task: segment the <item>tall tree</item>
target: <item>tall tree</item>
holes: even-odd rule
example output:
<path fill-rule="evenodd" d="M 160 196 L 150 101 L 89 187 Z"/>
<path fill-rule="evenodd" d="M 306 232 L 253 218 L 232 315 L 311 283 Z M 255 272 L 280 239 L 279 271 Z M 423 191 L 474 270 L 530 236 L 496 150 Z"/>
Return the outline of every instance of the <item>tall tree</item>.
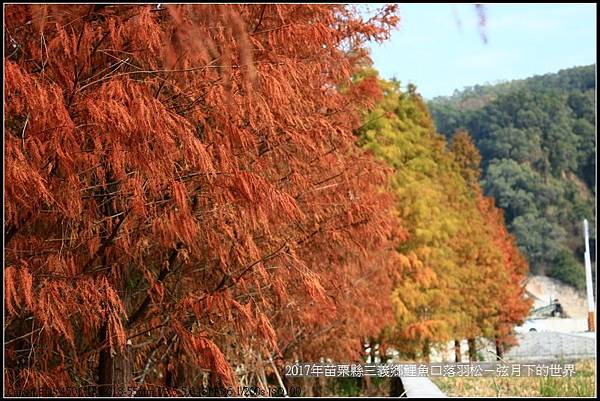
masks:
<path fill-rule="evenodd" d="M 527 262 L 517 247 L 514 237 L 508 233 L 505 223 L 503 211 L 495 206 L 494 199 L 483 195 L 477 179 L 481 173 L 479 164 L 481 159 L 479 152 L 467 131 L 462 130 L 454 134 L 452 138 L 451 149 L 460 168 L 461 174 L 465 177 L 476 197 L 478 214 L 482 220 L 481 227 L 486 230 L 477 236 L 484 239 L 499 252 L 501 258 L 488 258 L 487 283 L 482 289 L 474 293 L 480 296 L 484 294 L 496 301 L 492 308 L 487 308 L 487 312 L 480 321 L 479 327 L 482 334 L 495 341 L 497 357 L 502 358 L 505 347 L 516 344 L 513 327 L 522 324 L 531 307 L 532 300 L 525 297 L 525 282 L 528 270 Z M 473 234 L 470 238 L 478 237 Z"/>
<path fill-rule="evenodd" d="M 398 20 L 394 6 L 385 7 L 366 21 L 350 8 L 342 5 L 11 5 L 5 8 L 5 34 L 12 51 L 5 53 L 6 186 L 5 377 L 7 388 L 14 391 L 50 386 L 96 385 L 102 395 L 115 395 L 121 385 L 201 385 L 203 377 L 226 385 L 237 381 L 232 366 L 240 367 L 244 380 L 264 376 L 262 359 L 281 355 L 288 349 L 310 349 L 310 345 L 297 345 L 305 326 L 310 340 L 335 339 L 340 346 L 348 346 L 348 336 L 337 337 L 341 327 L 357 327 L 357 336 L 378 332 L 386 317 L 347 305 L 352 296 L 363 296 L 366 309 L 385 301 L 360 278 L 372 275 L 372 284 L 386 288 L 387 272 L 374 265 L 388 249 L 397 224 L 388 195 L 379 188 L 385 184 L 385 169 L 355 146 L 352 129 L 359 125 L 357 109 L 369 106 L 380 91 L 368 81 L 352 84 L 350 76 L 367 57 L 362 45 L 368 40 L 384 40 Z"/>
<path fill-rule="evenodd" d="M 443 136 L 436 133 L 426 107 L 413 87 L 402 93 L 397 81 L 390 82 L 379 80 L 385 95 L 383 101 L 365 113 L 364 123 L 357 132 L 363 145 L 393 168 L 391 185 L 396 197 L 397 210 L 408 232 L 408 239 L 397 246 L 398 255 L 397 272 L 393 295 L 396 323 L 389 335 L 401 353 L 408 357 L 428 359 L 430 348 L 439 345 L 445 346 L 449 340 L 469 338 L 471 357 L 475 357 L 475 337 L 499 338 L 504 341 L 529 308 L 523 298 L 522 281 L 526 267 L 506 233 L 502 217 L 483 197 L 478 181 L 480 174 L 480 154 L 466 132 L 459 132 L 448 147 Z M 507 310 L 502 309 L 507 293 L 511 307 Z M 364 76 L 376 76 L 375 72 L 366 70 Z"/>
<path fill-rule="evenodd" d="M 419 95 L 414 91 L 400 92 L 399 82 L 380 81 L 386 96 L 381 104 L 370 110 L 365 117 L 365 122 L 357 133 L 365 147 L 387 162 L 394 170 L 391 185 L 396 195 L 398 212 L 408 231 L 408 240 L 398 245 L 397 273 L 393 299 L 397 324 L 391 335 L 394 345 L 405 355 L 427 359 L 432 346 L 452 339 L 466 311 L 454 301 L 462 290 L 459 276 L 458 239 L 463 223 L 463 205 L 467 195 L 465 182 L 453 165 L 452 155 L 446 150 L 444 138 L 436 133 L 426 108 Z"/>

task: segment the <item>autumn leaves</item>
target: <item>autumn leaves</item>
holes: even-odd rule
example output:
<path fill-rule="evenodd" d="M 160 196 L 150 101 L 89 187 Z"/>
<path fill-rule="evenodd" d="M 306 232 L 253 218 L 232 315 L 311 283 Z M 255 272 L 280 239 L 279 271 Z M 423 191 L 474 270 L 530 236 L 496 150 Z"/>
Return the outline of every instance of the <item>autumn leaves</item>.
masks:
<path fill-rule="evenodd" d="M 5 28 L 20 46 L 20 53 L 6 61 L 6 217 L 11 236 L 6 243 L 8 310 L 5 378 L 12 389 L 28 389 L 33 379 L 94 384 L 111 396 L 111 386 L 148 384 L 171 387 L 211 382 L 267 385 L 264 361 L 313 360 L 323 357 L 360 360 L 363 338 L 377 336 L 385 326 L 395 325 L 391 295 L 404 286 L 413 299 L 396 306 L 418 321 L 417 310 L 443 317 L 444 291 L 428 292 L 439 278 L 452 276 L 444 241 L 452 237 L 441 232 L 431 236 L 422 217 L 435 207 L 443 217 L 444 198 L 435 185 L 441 171 L 449 189 L 458 178 L 440 140 L 412 124 L 431 126 L 430 120 L 402 120 L 411 142 L 397 143 L 395 127 L 390 131 L 394 163 L 378 159 L 357 144 L 356 129 L 362 125 L 361 112 L 381 101 L 381 83 L 373 77 L 354 81 L 365 65 L 364 41 L 385 38 L 398 19 L 390 6 L 367 22 L 342 5 L 268 5 L 184 5 L 152 11 L 150 6 L 8 6 Z M 411 100 L 394 107 L 422 114 L 422 105 Z M 442 220 L 437 229 L 460 226 L 465 220 Z M 415 170 L 399 173 L 396 162 Z M 23 139 L 23 115 L 30 116 Z M 43 17 L 44 25 L 26 23 Z M 118 60 L 119 70 L 106 68 Z M 430 175 L 430 182 L 412 177 Z"/>
<path fill-rule="evenodd" d="M 499 344 L 510 344 L 512 340 L 512 328 L 526 317 L 530 304 L 523 297 L 523 283 L 528 266 L 505 227 L 501 211 L 495 207 L 493 199 L 485 197 L 479 188 L 480 162 L 479 152 L 466 132 L 456 132 L 449 146 L 442 136 L 436 133 L 428 112 L 421 98 L 413 93 L 400 91 L 398 82 L 379 81 L 386 93 L 384 100 L 365 115 L 366 122 L 359 130 L 360 141 L 378 157 L 394 167 L 391 179 L 401 223 L 409 232 L 409 238 L 398 246 L 400 257 L 397 267 L 402 272 L 396 280 L 393 296 L 397 324 L 387 339 L 406 356 L 427 358 L 432 345 L 456 339 L 483 337 L 495 338 Z M 364 71 L 369 76 L 375 76 L 375 71 Z"/>

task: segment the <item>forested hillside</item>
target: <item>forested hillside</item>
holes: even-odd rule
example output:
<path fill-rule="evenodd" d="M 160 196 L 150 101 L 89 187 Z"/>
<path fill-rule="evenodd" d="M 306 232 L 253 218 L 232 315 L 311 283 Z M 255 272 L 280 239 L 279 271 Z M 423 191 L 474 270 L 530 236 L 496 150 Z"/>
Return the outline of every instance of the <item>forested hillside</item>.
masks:
<path fill-rule="evenodd" d="M 447 98 L 437 98 L 428 103 L 438 130 L 449 137 L 458 129 L 464 128 L 471 133 L 482 156 L 483 175 L 480 182 L 486 194 L 495 198 L 498 205 L 505 210 L 506 223 L 529 260 L 532 273 L 549 275 L 582 289 L 585 282 L 583 264 L 582 218 L 586 218 L 595 226 L 594 201 L 596 192 L 595 183 L 595 65 L 562 70 L 557 73 L 494 85 L 474 86 Z"/>

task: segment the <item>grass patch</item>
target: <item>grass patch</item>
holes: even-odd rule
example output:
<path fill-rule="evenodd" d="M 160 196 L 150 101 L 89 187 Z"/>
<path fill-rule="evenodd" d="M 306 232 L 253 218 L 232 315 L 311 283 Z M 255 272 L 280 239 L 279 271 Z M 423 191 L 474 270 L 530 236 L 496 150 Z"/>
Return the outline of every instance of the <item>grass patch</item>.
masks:
<path fill-rule="evenodd" d="M 451 377 L 439 377 L 431 379 L 448 397 L 581 397 L 594 397 L 596 393 L 595 366 L 595 360 L 587 360 L 575 363 L 575 374 L 570 377 Z"/>

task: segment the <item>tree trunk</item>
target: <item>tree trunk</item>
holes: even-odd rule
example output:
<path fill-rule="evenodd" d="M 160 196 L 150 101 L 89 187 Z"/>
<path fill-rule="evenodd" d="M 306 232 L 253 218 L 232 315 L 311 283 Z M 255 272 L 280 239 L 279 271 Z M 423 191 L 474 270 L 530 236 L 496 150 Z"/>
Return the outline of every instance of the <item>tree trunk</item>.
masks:
<path fill-rule="evenodd" d="M 430 361 L 430 343 L 428 339 L 426 339 L 423 345 L 423 360 L 425 363 L 429 363 Z"/>
<path fill-rule="evenodd" d="M 371 337 L 369 340 L 369 351 L 370 363 L 374 364 L 375 362 L 376 354 L 375 347 L 376 343 L 374 338 Z"/>
<path fill-rule="evenodd" d="M 455 361 L 456 363 L 460 363 L 462 361 L 461 348 L 460 340 L 456 340 L 455 338 L 454 344 L 455 356 Z"/>
<path fill-rule="evenodd" d="M 316 378 L 315 376 L 314 382 L 312 396 L 316 397 L 320 397 L 324 395 L 323 392 L 322 384 L 321 380 L 321 376 L 317 376 Z"/>
<path fill-rule="evenodd" d="M 380 343 L 378 352 L 381 365 L 382 364 L 386 364 L 389 358 L 387 354 L 387 346 L 384 346 L 381 344 Z"/>
<path fill-rule="evenodd" d="M 98 375 L 98 395 L 101 397 L 128 396 L 127 388 L 132 378 L 129 351 L 126 347 L 125 351 L 116 349 L 114 355 L 111 355 L 110 347 L 107 346 L 100 351 L 97 373 Z M 104 345 L 107 343 L 108 330 L 106 322 L 102 327 L 99 334 L 100 343 Z"/>
<path fill-rule="evenodd" d="M 401 378 L 397 376 L 393 376 L 390 381 L 390 391 L 389 396 L 392 397 L 400 397 L 405 395 L 405 390 L 402 383 Z"/>
<path fill-rule="evenodd" d="M 498 338 L 495 339 L 496 353 L 496 359 L 498 360 L 502 360 L 504 355 L 503 356 L 504 349 L 503 351 L 503 346 L 499 340 Z"/>
<path fill-rule="evenodd" d="M 126 348 L 122 350 L 116 348 L 112 352 L 108 342 L 109 338 L 108 323 L 104 322 L 100 329 L 98 336 L 99 343 L 102 347 L 99 356 L 97 371 L 99 388 L 97 393 L 102 397 L 119 397 L 128 396 L 127 387 L 132 379 L 130 361 L 127 354 L 130 350 Z M 115 216 L 117 212 L 115 204 L 111 200 L 118 189 L 118 184 L 116 183 L 112 172 L 110 166 L 106 166 L 105 171 L 105 178 L 107 185 L 99 189 L 100 198 L 98 207 L 102 210 L 102 214 L 108 218 L 104 221 L 104 226 L 107 232 L 112 232 L 111 237 L 117 233 L 117 228 L 110 228 L 108 223 L 111 219 L 114 227 L 119 227 L 125 218 L 126 214 L 119 218 L 110 216 Z M 107 253 L 104 251 L 110 246 L 110 242 L 105 242 L 100 251 L 89 260 L 84 270 L 88 267 L 92 267 L 92 263 L 97 256 L 102 258 L 102 265 L 108 267 L 109 263 Z M 115 288 L 116 291 L 123 290 L 123 286 Z M 123 303 L 127 304 L 127 299 L 123 298 Z"/>
<path fill-rule="evenodd" d="M 469 360 L 470 362 L 474 362 L 477 361 L 477 355 L 476 342 L 474 338 L 469 338 L 468 341 Z"/>
<path fill-rule="evenodd" d="M 372 380 L 370 376 L 363 375 L 362 378 L 362 388 L 360 396 L 370 396 L 372 389 L 373 385 Z"/>

